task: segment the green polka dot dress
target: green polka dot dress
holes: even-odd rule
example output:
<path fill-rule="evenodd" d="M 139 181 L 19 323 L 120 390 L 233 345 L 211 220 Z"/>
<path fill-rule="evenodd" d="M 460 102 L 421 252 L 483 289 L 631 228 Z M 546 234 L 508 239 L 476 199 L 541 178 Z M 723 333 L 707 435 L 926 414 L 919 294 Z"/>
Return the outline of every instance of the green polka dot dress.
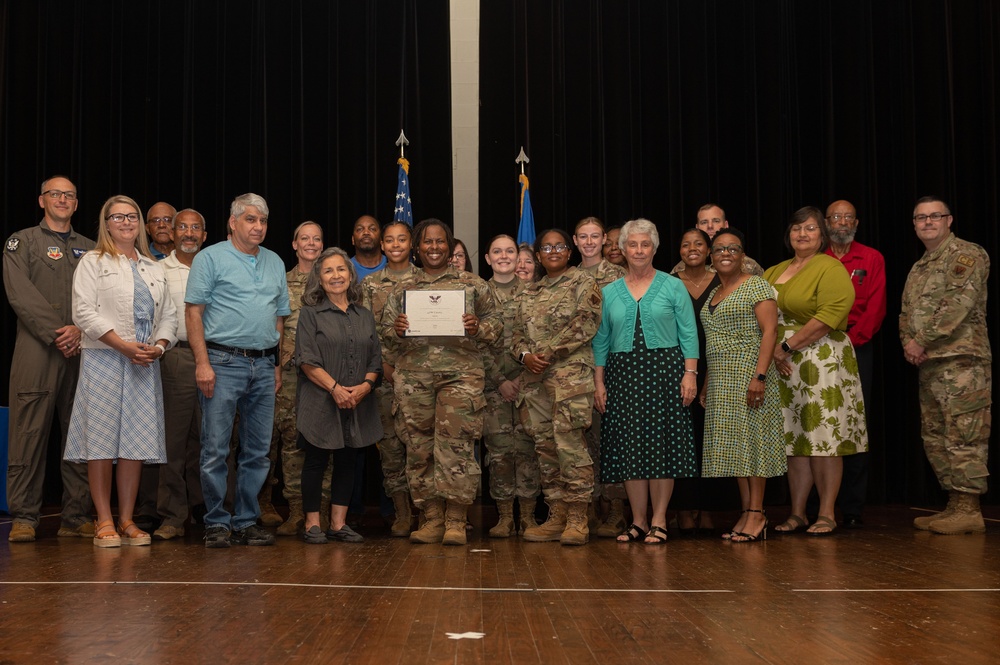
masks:
<path fill-rule="evenodd" d="M 646 347 L 639 312 L 637 308 L 633 351 L 610 353 L 606 365 L 607 407 L 602 421 L 601 440 L 601 482 L 614 483 L 630 480 L 693 477 L 698 475 L 691 417 L 680 396 L 680 383 L 684 369 L 684 357 L 679 347 L 652 349 Z"/>

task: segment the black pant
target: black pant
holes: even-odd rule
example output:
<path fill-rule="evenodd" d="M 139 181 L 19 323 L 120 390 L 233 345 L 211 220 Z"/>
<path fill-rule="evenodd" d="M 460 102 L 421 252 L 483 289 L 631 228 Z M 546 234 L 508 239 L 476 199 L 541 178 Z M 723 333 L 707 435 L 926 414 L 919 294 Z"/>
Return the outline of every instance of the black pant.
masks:
<path fill-rule="evenodd" d="M 304 451 L 304 457 L 301 482 L 301 487 L 304 513 L 316 512 L 320 510 L 323 475 L 332 453 L 333 459 L 333 467 L 331 481 L 331 503 L 340 506 L 348 506 L 354 486 L 354 472 L 357 455 L 362 449 L 347 447 L 332 450 L 315 447 L 299 434 L 299 445 Z"/>
<path fill-rule="evenodd" d="M 844 516 L 861 516 L 866 500 L 869 477 L 869 453 L 865 452 L 843 457 L 843 475 L 837 502 Z M 870 342 L 854 348 L 858 364 L 863 397 L 865 400 L 866 414 L 871 406 L 874 395 L 872 386 L 873 376 L 873 346 Z M 871 434 L 869 430 L 869 447 L 871 444 Z"/>

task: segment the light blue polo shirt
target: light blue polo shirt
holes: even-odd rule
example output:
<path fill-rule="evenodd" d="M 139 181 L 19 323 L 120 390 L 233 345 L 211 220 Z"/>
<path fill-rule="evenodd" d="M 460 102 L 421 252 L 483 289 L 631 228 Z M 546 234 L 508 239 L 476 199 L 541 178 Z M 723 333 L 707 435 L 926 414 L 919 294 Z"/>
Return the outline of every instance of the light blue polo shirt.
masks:
<path fill-rule="evenodd" d="M 205 305 L 203 320 L 205 340 L 223 345 L 251 349 L 267 349 L 278 345 L 279 335 L 276 325 L 277 317 L 290 315 L 289 298 L 284 265 L 280 256 L 261 246 L 256 256 L 241 252 L 228 240 L 202 249 L 194 258 L 188 279 L 185 303 Z"/>

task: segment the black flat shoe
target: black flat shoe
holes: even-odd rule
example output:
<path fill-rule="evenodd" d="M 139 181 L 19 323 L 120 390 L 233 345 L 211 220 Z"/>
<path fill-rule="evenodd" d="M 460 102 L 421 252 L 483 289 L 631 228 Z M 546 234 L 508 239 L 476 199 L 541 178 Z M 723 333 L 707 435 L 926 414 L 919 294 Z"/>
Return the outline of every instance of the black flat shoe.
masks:
<path fill-rule="evenodd" d="M 363 542 L 364 538 L 349 526 L 346 524 L 339 530 L 335 531 L 331 529 L 328 529 L 325 534 L 326 538 L 330 541 L 345 542 Z"/>
<path fill-rule="evenodd" d="M 328 544 L 328 539 L 319 526 L 312 526 L 302 534 L 304 542 L 311 544 Z"/>
<path fill-rule="evenodd" d="M 859 529 L 864 527 L 864 523 L 860 515 L 845 515 L 841 527 L 848 529 Z"/>

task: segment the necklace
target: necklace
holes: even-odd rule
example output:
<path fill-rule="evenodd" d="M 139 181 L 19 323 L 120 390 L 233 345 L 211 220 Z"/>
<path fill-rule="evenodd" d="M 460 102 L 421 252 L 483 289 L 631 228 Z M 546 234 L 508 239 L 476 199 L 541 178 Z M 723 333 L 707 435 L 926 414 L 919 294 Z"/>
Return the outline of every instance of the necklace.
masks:
<path fill-rule="evenodd" d="M 705 271 L 702 276 L 700 280 L 696 282 L 690 277 L 686 278 L 688 282 L 692 284 L 695 289 L 700 288 L 705 279 L 709 275 L 708 271 Z M 681 271 L 681 274 L 683 274 L 687 271 Z"/>

